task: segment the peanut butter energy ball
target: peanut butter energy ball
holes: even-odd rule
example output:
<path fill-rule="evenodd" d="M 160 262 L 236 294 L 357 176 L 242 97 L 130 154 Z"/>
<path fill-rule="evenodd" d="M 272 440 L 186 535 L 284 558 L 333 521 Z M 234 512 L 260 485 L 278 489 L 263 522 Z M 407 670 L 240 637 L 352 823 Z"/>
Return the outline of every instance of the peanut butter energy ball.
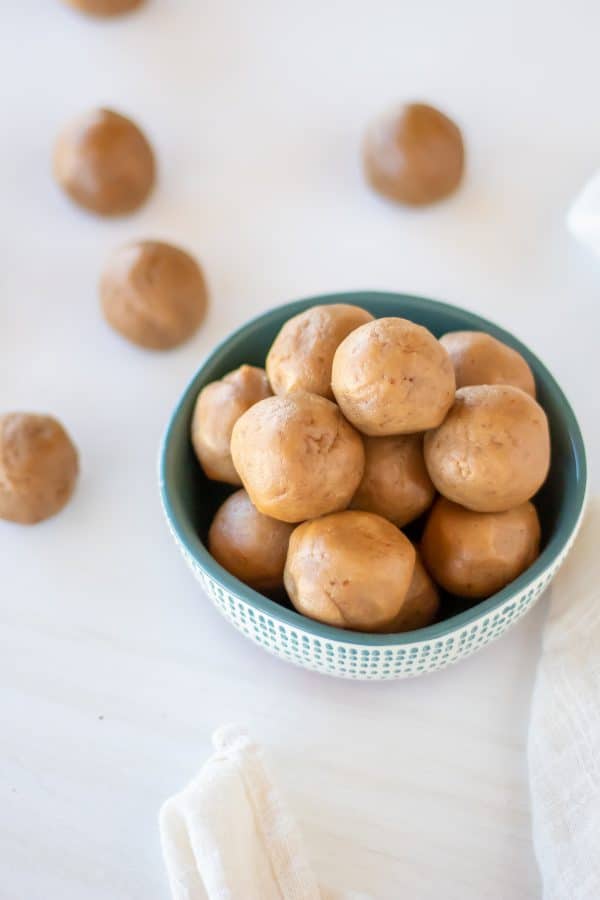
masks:
<path fill-rule="evenodd" d="M 426 104 L 415 103 L 404 106 L 374 122 L 367 133 L 363 150 L 363 163 L 367 181 L 378 193 L 398 203 L 416 206 L 427 205 L 443 199 L 457 188 L 462 178 L 464 166 L 464 146 L 460 130 L 451 120 L 438 110 Z"/>
<path fill-rule="evenodd" d="M 335 404 L 320 396 L 303 392 L 268 398 L 251 407 L 234 425 L 231 443 L 231 452 L 234 465 L 253 503 L 260 512 L 287 522 L 299 522 L 346 508 L 361 480 L 364 468 L 364 451 L 361 437 L 346 421 Z"/>
<path fill-rule="evenodd" d="M 294 526 L 266 516 L 257 511 L 244 490 L 239 490 L 230 496 L 217 511 L 209 532 L 208 540 L 210 553 L 230 573 L 257 591 L 271 591 L 283 586 L 283 574 L 290 536 Z"/>
<path fill-rule="evenodd" d="M 528 364 L 520 353 L 485 332 L 467 331 L 449 332 L 441 338 L 440 342 L 445 348 L 451 357 L 455 373 L 457 388 L 468 386 L 488 384 L 503 384 L 518 387 L 535 398 L 536 392 L 534 377 Z"/>
<path fill-rule="evenodd" d="M 419 554 L 417 553 L 411 582 L 403 604 L 399 613 L 393 621 L 379 630 L 383 633 L 400 633 L 426 627 L 432 623 L 438 615 L 440 604 L 439 591 L 424 566 Z"/>
<path fill-rule="evenodd" d="M 102 216 L 116 216 L 133 212 L 145 202 L 152 190 L 155 180 L 155 160 L 150 144 L 139 128 L 129 119 L 109 109 L 95 109 L 70 122 L 59 136 L 54 149 L 54 176 L 59 185 L 75 203 Z"/>
<path fill-rule="evenodd" d="M 533 398 L 518 388 L 502 385 L 461 387 L 457 392 L 454 405 L 442 425 L 425 436 L 425 461 L 432 480 L 439 492 L 449 499 L 471 510 L 482 512 L 500 512 L 522 504 L 536 493 L 546 479 L 550 462 L 550 436 L 546 414 Z"/>
<path fill-rule="evenodd" d="M 206 386 L 200 393 L 196 402 L 192 421 L 191 436 L 196 455 L 207 477 L 211 479 L 239 486 L 241 481 L 232 461 L 230 447 L 233 428 L 239 417 L 254 405 L 272 394 L 265 371 L 253 366 L 243 365 L 221 379 Z"/>
<path fill-rule="evenodd" d="M 372 320 L 372 315 L 362 308 L 345 304 L 332 304 L 313 307 L 289 319 L 282 327 L 271 348 L 266 361 L 266 370 L 274 392 L 279 395 L 302 390 L 333 399 L 331 387 L 331 371 L 334 354 L 341 341 L 355 328 Z"/>
<path fill-rule="evenodd" d="M 482 599 L 500 590 L 527 569 L 539 555 L 540 525 L 535 507 L 529 501 L 507 511 L 498 513 L 480 513 L 467 510 L 444 498 L 439 498 L 432 509 L 422 539 L 421 550 L 425 564 L 436 582 L 452 594 L 474 599 Z"/>
<path fill-rule="evenodd" d="M 22 524 L 34 524 L 53 516 L 63 508 L 72 495 L 78 475 L 78 454 L 66 431 L 59 422 L 50 416 L 24 413 L 11 413 L 0 416 L 0 518 Z"/>
<path fill-rule="evenodd" d="M 454 399 L 455 383 L 454 372 L 450 358 L 439 342 L 427 329 L 405 319 L 390 317 L 375 320 L 356 329 L 343 340 L 335 353 L 332 372 L 332 386 L 335 397 L 346 418 L 363 433 L 374 436 L 413 433 L 436 427 L 441 424 Z"/>
<path fill-rule="evenodd" d="M 409 540 L 391 523 L 374 514 L 360 511 L 345 511 L 307 522 L 297 527 L 291 536 L 284 575 L 285 587 L 295 608 L 302 614 L 330 625 L 360 631 L 376 631 L 391 623 L 400 612 L 412 579 L 415 562 L 415 550 Z"/>
<path fill-rule="evenodd" d="M 400 528 L 421 515 L 432 504 L 435 494 L 435 489 L 426 468 L 423 455 L 423 439 L 420 434 L 381 437 L 366 437 L 365 442 L 365 471 L 358 489 L 351 502 L 351 508 L 373 512 L 387 519 Z"/>
<path fill-rule="evenodd" d="M 115 16 L 129 12 L 141 6 L 144 0 L 63 0 L 69 5 L 87 14 L 102 17 L 108 17 Z"/>
<path fill-rule="evenodd" d="M 107 322 L 123 336 L 132 342 L 147 349 L 162 350 L 170 349 L 184 342 L 194 334 L 203 320 L 207 305 L 207 289 L 202 271 L 195 259 L 184 251 L 171 245 L 155 241 L 141 241 L 123 246 L 111 256 L 101 277 L 100 288 L 101 305 Z"/>

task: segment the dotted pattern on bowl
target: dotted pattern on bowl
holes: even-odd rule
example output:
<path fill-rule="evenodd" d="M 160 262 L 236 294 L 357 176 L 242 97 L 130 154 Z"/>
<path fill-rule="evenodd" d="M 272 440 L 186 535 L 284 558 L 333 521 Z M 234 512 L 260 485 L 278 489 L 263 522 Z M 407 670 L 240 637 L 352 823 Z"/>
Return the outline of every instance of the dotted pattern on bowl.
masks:
<path fill-rule="evenodd" d="M 357 680 L 391 680 L 417 676 L 444 668 L 470 655 L 502 635 L 531 609 L 554 577 L 574 543 L 578 526 L 558 558 L 526 589 L 511 597 L 491 612 L 444 637 L 414 642 L 408 645 L 364 646 L 338 640 L 327 640 L 294 627 L 252 607 L 248 602 L 226 590 L 204 570 L 182 544 L 169 524 L 170 530 L 185 560 L 217 609 L 243 634 L 271 653 L 291 663 L 328 675 Z"/>

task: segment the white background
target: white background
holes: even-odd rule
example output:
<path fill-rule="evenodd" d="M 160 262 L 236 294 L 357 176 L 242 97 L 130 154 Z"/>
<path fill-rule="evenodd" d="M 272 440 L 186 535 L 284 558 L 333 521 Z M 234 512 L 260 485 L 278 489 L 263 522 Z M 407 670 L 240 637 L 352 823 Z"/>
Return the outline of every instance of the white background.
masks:
<path fill-rule="evenodd" d="M 243 721 L 266 746 L 275 771 L 301 823 L 317 868 L 330 884 L 363 889 L 388 900 L 526 900 L 540 896 L 531 840 L 525 751 L 528 711 L 545 601 L 507 637 L 455 668 L 410 682 L 379 684 L 343 683 L 287 666 L 245 641 L 216 614 L 184 567 L 161 519 L 154 471 L 159 437 L 179 392 L 214 342 L 259 310 L 309 294 L 363 288 L 412 291 L 464 305 L 509 327 L 548 363 L 572 400 L 586 434 L 592 461 L 600 448 L 597 393 L 600 266 L 564 232 L 564 209 L 600 159 L 600 7 L 596 0 L 480 2 L 473 0 L 346 0 L 324 3 L 313 0 L 151 0 L 141 13 L 107 25 L 85 19 L 55 0 L 2 0 L 0 35 L 0 241 L 0 410 L 45 410 L 63 419 L 81 449 L 82 477 L 74 500 L 60 517 L 32 529 L 0 523 L 0 897 L 4 900 L 152 900 L 167 896 L 156 826 L 160 802 L 185 783 L 208 754 L 211 729 L 227 720 Z M 211 284 L 212 306 L 206 326 L 188 346 L 163 356 L 125 344 L 102 323 L 97 300 L 97 276 L 110 249 L 137 236 L 170 239 L 199 255 Z M 160 186 L 144 211 L 124 221 L 102 222 L 72 207 L 53 185 L 49 172 L 52 139 L 69 116 L 103 103 L 138 119 L 154 142 L 160 164 Z M 437 208 L 413 213 L 386 204 L 365 189 L 357 151 L 365 123 L 392 102 L 421 98 L 439 104 L 463 126 L 468 148 L 467 179 L 458 196 Z"/>

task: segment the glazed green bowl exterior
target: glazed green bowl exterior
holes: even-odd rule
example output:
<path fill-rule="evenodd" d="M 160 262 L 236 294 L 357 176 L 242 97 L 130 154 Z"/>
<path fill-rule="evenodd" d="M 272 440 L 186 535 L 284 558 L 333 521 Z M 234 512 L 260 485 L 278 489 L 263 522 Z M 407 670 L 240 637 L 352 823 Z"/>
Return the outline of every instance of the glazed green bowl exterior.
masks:
<path fill-rule="evenodd" d="M 584 510 L 587 478 L 584 445 L 576 418 L 562 391 L 548 370 L 520 341 L 496 325 L 460 308 L 420 297 L 394 293 L 358 292 L 308 298 L 283 305 L 255 318 L 225 339 L 205 360 L 185 390 L 168 424 L 160 453 L 159 476 L 161 497 L 169 528 L 184 557 L 213 603 L 234 626 L 262 647 L 284 659 L 316 671 L 342 677 L 366 680 L 402 678 L 436 670 L 467 656 L 497 638 L 529 610 L 553 578 L 574 541 Z M 542 553 L 533 565 L 517 579 L 487 600 L 473 605 L 446 607 L 447 618 L 426 628 L 401 634 L 380 635 L 352 632 L 318 623 L 250 589 L 227 572 L 210 555 L 204 543 L 215 510 L 232 489 L 209 481 L 197 462 L 190 442 L 190 427 L 196 396 L 205 385 L 244 363 L 263 366 L 268 349 L 281 326 L 290 317 L 314 305 L 339 302 L 361 305 L 377 317 L 400 316 L 421 324 L 438 337 L 451 330 L 486 331 L 522 353 L 535 374 L 539 400 L 549 417 L 552 445 L 552 461 L 549 477 L 536 499 L 542 525 Z"/>

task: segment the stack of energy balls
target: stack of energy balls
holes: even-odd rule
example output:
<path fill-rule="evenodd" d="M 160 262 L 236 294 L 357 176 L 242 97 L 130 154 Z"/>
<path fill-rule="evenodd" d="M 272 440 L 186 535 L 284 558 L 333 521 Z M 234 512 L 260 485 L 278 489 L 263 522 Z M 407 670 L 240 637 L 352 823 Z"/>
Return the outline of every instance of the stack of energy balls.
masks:
<path fill-rule="evenodd" d="M 486 333 L 453 332 L 438 339 L 424 327 L 403 318 L 374 318 L 367 310 L 344 303 L 311 307 L 285 323 L 267 355 L 266 370 L 246 365 L 205 387 L 197 398 L 190 435 L 198 460 L 208 478 L 240 487 L 217 511 L 207 537 L 211 554 L 226 570 L 253 588 L 269 595 L 283 588 L 299 613 L 333 626 L 365 632 L 399 632 L 424 627 L 440 616 L 440 590 L 475 602 L 496 592 L 523 572 L 539 554 L 540 524 L 531 499 L 546 480 L 550 462 L 550 441 L 547 417 L 535 398 L 535 381 L 522 355 Z M 424 522 L 418 547 L 402 531 L 417 520 Z"/>

